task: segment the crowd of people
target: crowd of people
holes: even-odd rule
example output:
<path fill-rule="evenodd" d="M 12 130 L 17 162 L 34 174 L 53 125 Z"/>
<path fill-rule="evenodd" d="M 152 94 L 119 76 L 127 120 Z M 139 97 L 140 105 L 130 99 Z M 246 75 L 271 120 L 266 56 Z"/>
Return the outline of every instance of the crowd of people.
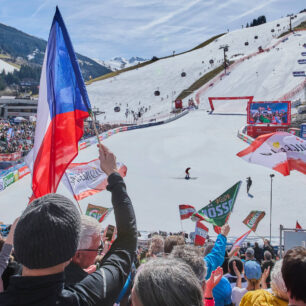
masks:
<path fill-rule="evenodd" d="M 48 194 L 31 202 L 11 227 L 6 239 L 0 239 L 0 274 L 2 278 L 0 290 L 0 305 L 6 306 L 21 305 L 43 306 L 54 305 L 99 305 L 167 306 L 250 305 L 306 305 L 306 248 L 296 247 L 286 252 L 281 261 L 267 239 L 262 248 L 258 246 L 226 250 L 227 238 L 230 231 L 229 225 L 225 224 L 214 242 L 209 241 L 202 248 L 185 242 L 185 235 L 152 236 L 147 249 L 137 245 L 138 234 L 135 215 L 132 203 L 127 193 L 125 182 L 118 172 L 115 155 L 102 145 L 99 150 L 100 168 L 109 176 L 107 189 L 111 194 L 116 223 L 114 234 L 109 236 L 107 228 L 103 231 L 100 223 L 92 217 L 80 215 L 75 204 L 65 197 L 58 194 Z"/>
<path fill-rule="evenodd" d="M 4 153 L 8 154 L 17 152 L 21 152 L 21 157 L 26 155 L 32 148 L 34 144 L 34 138 L 36 122 L 35 121 L 23 120 L 15 123 L 15 117 L 8 119 L 0 119 L 0 153 Z M 82 139 L 89 138 L 95 136 L 95 131 L 93 127 L 91 122 L 84 126 L 84 131 Z M 100 134 L 114 128 L 118 127 L 120 125 L 112 124 L 102 124 L 96 123 L 97 130 L 99 134 Z"/>
<path fill-rule="evenodd" d="M 0 119 L 0 153 L 10 153 L 21 152 L 23 157 L 32 147 L 34 142 L 35 122 L 28 121 L 16 122 L 12 119 Z"/>

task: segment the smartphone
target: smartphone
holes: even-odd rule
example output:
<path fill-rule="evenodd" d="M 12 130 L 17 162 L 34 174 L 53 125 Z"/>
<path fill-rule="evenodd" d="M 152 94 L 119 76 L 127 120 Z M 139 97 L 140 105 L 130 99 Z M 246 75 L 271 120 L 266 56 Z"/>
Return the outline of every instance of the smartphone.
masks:
<path fill-rule="evenodd" d="M 106 236 L 106 240 L 110 241 L 112 240 L 115 227 L 116 226 L 110 225 L 109 224 L 107 229 Z"/>

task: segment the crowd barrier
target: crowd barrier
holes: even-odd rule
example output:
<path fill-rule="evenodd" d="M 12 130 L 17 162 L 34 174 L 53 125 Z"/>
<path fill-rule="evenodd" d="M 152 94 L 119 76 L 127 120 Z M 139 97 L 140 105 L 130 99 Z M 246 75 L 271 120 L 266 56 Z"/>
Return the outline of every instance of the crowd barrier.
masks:
<path fill-rule="evenodd" d="M 244 126 L 242 128 L 238 130 L 237 135 L 238 139 L 239 138 L 245 142 L 249 144 L 251 144 L 254 140 L 255 139 L 251 137 L 246 134 L 247 130 L 247 128 L 248 127 Z"/>
<path fill-rule="evenodd" d="M 12 153 L 1 153 L 0 156 L 0 161 L 15 161 L 20 159 L 21 157 L 21 152 L 16 152 Z"/>
<path fill-rule="evenodd" d="M 13 166 L 8 169 L 0 171 L 0 191 L 4 190 L 4 189 L 25 176 L 31 172 L 24 161 Z M 171 122 L 184 116 L 190 112 L 187 110 L 175 116 L 162 121 L 148 123 L 144 124 L 128 126 L 118 127 L 114 129 L 109 130 L 99 135 L 99 139 L 102 141 L 118 133 L 127 131 L 155 126 Z M 78 145 L 78 150 L 82 150 L 94 144 L 97 144 L 98 141 L 96 136 L 80 141 Z"/>

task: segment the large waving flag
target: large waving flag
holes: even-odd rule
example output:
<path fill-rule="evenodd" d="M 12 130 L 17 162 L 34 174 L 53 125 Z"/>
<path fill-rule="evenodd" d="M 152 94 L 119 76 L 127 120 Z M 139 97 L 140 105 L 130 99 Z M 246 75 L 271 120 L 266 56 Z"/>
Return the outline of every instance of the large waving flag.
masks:
<path fill-rule="evenodd" d="M 250 163 L 258 164 L 272 169 L 279 172 L 285 176 L 289 175 L 291 170 L 297 170 L 305 174 L 306 174 L 306 141 L 296 136 L 286 132 L 277 132 L 259 136 L 249 147 L 237 154 L 240 157 Z"/>
<path fill-rule="evenodd" d="M 73 47 L 63 20 L 58 8 L 56 8 L 56 12 L 52 23 L 44 59 L 41 75 L 37 114 L 37 122 L 36 126 L 34 147 L 27 157 L 26 161 L 30 168 L 32 173 L 32 182 L 33 198 L 42 196 L 52 192 L 56 192 L 59 183 L 65 171 L 68 166 L 78 153 L 78 142 L 83 134 L 83 120 L 88 117 L 91 107 L 85 86 Z"/>

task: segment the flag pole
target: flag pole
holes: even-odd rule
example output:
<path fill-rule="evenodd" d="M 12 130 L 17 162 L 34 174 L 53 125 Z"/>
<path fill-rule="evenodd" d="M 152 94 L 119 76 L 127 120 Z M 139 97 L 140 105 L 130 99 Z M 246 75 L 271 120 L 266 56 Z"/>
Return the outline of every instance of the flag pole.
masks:
<path fill-rule="evenodd" d="M 78 205 L 78 207 L 82 215 L 83 215 L 83 213 L 78 200 L 76 199 L 75 199 Z"/>
<path fill-rule="evenodd" d="M 90 109 L 89 114 L 91 118 L 93 123 L 94 129 L 98 142 L 100 148 L 102 151 L 102 145 L 100 140 L 98 131 L 96 127 L 96 123 L 95 119 L 91 110 Z"/>
<path fill-rule="evenodd" d="M 184 233 L 183 224 L 182 223 L 182 219 L 180 217 L 181 228 L 183 233 Z"/>

